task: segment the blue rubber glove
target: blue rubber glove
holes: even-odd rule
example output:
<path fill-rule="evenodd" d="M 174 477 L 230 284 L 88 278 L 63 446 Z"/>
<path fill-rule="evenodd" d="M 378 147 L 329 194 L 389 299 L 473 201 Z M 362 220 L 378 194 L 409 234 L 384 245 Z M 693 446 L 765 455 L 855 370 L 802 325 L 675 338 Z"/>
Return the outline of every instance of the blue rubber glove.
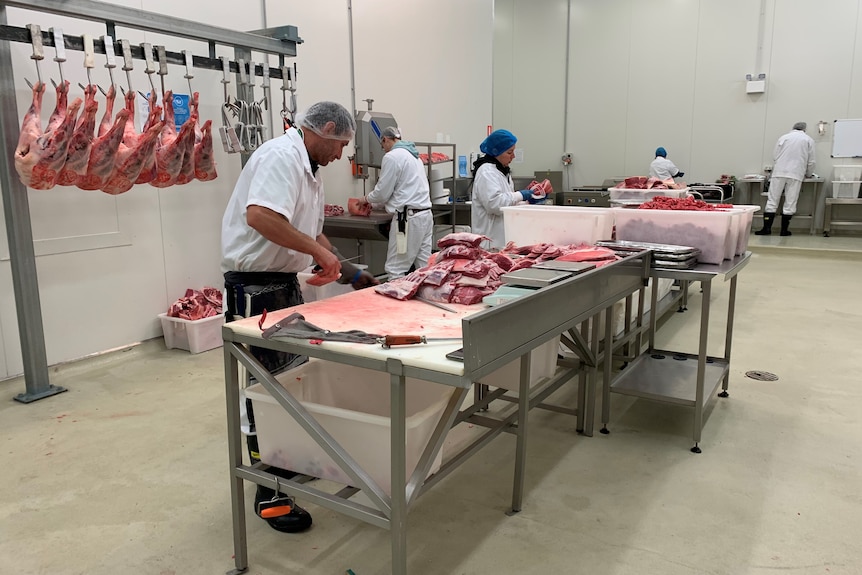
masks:
<path fill-rule="evenodd" d="M 524 201 L 531 201 L 533 193 L 533 191 L 531 190 L 526 189 L 524 190 L 520 190 L 519 193 L 521 194 Z"/>

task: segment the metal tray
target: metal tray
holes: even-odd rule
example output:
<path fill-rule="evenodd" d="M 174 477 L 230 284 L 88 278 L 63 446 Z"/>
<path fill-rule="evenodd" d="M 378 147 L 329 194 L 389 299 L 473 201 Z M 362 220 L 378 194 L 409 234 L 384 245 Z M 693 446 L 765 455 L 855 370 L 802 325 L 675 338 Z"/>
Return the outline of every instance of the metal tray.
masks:
<path fill-rule="evenodd" d="M 572 272 L 574 274 L 579 274 L 596 268 L 595 263 L 587 262 L 559 261 L 551 260 L 535 264 L 529 269 L 546 269 Z"/>
<path fill-rule="evenodd" d="M 683 261 L 692 258 L 697 258 L 701 253 L 701 251 L 697 249 L 694 249 L 690 252 L 675 254 L 658 252 L 654 252 L 654 260 L 669 261 Z"/>
<path fill-rule="evenodd" d="M 567 272 L 558 270 L 544 269 L 525 268 L 517 271 L 504 274 L 500 277 L 503 284 L 533 287 L 545 287 L 552 284 L 572 276 L 572 272 Z"/>
<path fill-rule="evenodd" d="M 661 260 L 654 260 L 652 267 L 666 269 L 693 269 L 697 264 L 697 257 L 679 261 Z"/>
<path fill-rule="evenodd" d="M 672 254 L 679 254 L 694 251 L 696 248 L 689 246 L 684 246 L 643 242 L 616 240 L 597 241 L 595 245 L 623 251 L 640 251 L 646 249 Z"/>

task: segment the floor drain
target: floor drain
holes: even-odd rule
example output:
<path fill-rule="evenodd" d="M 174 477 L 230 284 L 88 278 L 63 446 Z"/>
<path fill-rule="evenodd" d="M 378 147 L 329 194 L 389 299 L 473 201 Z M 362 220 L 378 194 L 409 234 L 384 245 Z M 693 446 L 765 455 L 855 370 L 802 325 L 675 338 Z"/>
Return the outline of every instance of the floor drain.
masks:
<path fill-rule="evenodd" d="M 780 378 L 776 375 L 770 372 L 754 370 L 756 371 L 749 371 L 745 373 L 745 376 L 752 379 L 760 381 L 776 381 Z"/>

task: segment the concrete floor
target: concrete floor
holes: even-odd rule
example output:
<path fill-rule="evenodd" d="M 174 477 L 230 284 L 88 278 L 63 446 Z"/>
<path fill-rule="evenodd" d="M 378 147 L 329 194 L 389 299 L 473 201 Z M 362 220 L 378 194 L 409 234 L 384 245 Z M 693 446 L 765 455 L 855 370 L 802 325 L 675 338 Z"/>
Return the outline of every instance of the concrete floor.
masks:
<path fill-rule="evenodd" d="M 610 436 L 583 437 L 575 434 L 573 417 L 548 412 L 532 411 L 524 511 L 511 518 L 504 514 L 511 497 L 514 437 L 504 435 L 421 498 L 410 516 L 408 537 L 410 574 L 457 575 L 583 573 L 592 575 L 631 574 L 862 574 L 862 462 L 860 458 L 862 400 L 857 348 L 862 340 L 862 313 L 858 304 L 862 280 L 862 238 L 757 238 L 752 236 L 753 259 L 740 277 L 729 398 L 713 401 L 704 430 L 701 455 L 690 454 L 692 413 L 689 409 L 613 395 Z M 11 400 L 25 387 L 20 379 L 0 383 L 0 416 L 4 462 L 0 472 L 0 572 L 22 574 L 220 574 L 233 568 L 221 350 L 192 356 L 153 340 L 140 346 L 52 369 L 52 383 L 68 387 L 69 392 L 25 406 Z M 357 575 L 380 575 L 390 572 L 388 532 L 310 505 L 316 525 L 306 535 L 279 534 L 254 517 L 249 519 L 250 574 L 341 575 L 350 567 Z M 660 346 L 696 352 L 698 294 L 694 294 L 687 314 L 673 314 L 660 333 Z M 727 284 L 715 284 L 711 354 L 721 353 Z M 760 382 L 744 377 L 747 370 L 766 370 L 780 375 L 777 382 Z M 824 247 L 846 246 L 845 251 L 823 251 Z"/>

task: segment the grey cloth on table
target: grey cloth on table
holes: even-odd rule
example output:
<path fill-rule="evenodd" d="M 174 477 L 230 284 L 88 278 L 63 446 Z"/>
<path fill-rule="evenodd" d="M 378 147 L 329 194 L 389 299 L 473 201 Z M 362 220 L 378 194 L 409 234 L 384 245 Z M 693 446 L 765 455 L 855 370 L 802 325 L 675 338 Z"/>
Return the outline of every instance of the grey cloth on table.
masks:
<path fill-rule="evenodd" d="M 318 339 L 326 341 L 332 341 L 367 344 L 376 344 L 384 336 L 376 334 L 370 334 L 360 330 L 332 331 L 321 328 L 305 320 L 304 316 L 298 313 L 293 313 L 268 328 L 263 329 L 261 334 L 264 339 L 269 339 L 273 337 L 289 337 L 301 339 Z"/>

